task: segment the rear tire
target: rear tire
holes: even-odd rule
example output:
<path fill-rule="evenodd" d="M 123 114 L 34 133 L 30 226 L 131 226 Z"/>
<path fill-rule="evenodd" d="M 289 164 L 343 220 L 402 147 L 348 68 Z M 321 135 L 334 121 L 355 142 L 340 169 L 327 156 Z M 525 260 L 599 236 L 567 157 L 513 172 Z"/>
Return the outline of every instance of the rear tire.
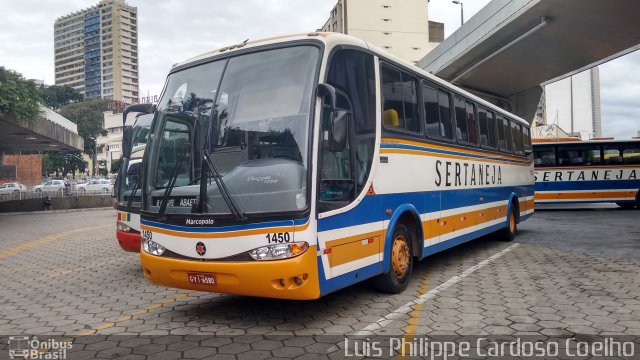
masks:
<path fill-rule="evenodd" d="M 392 237 L 392 242 L 389 255 L 391 264 L 388 272 L 379 275 L 373 279 L 373 284 L 377 290 L 387 293 L 396 294 L 400 293 L 407 288 L 413 267 L 413 255 L 412 248 L 413 238 L 407 227 L 403 224 L 398 224 L 395 228 Z"/>
<path fill-rule="evenodd" d="M 508 219 L 507 221 L 508 223 L 507 227 L 501 231 L 500 236 L 501 240 L 506 241 L 513 241 L 517 233 L 517 229 L 516 214 L 515 206 L 511 206 Z"/>
<path fill-rule="evenodd" d="M 616 203 L 618 206 L 625 210 L 629 210 L 633 209 L 636 205 L 637 204 L 631 203 Z"/>

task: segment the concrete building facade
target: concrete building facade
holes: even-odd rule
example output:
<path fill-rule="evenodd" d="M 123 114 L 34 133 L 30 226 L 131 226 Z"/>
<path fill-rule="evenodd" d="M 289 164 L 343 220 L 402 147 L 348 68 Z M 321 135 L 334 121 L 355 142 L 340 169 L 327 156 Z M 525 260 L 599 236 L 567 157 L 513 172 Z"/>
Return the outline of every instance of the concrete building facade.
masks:
<path fill-rule="evenodd" d="M 588 139 L 602 136 L 600 90 L 599 69 L 595 67 L 564 79 L 544 86 L 545 110 L 545 124 L 556 125 L 570 135 Z"/>
<path fill-rule="evenodd" d="M 444 39 L 444 24 L 428 21 L 428 2 L 424 0 L 339 0 L 331 11 L 329 18 L 318 31 L 337 32 L 355 36 L 382 48 L 391 53 L 406 60 L 416 63 Z"/>
<path fill-rule="evenodd" d="M 124 130 L 122 122 L 122 113 L 115 113 L 111 111 L 107 111 L 103 113 L 104 122 L 103 127 L 107 132 L 106 136 L 99 136 L 96 141 L 97 146 L 96 159 L 99 162 L 103 161 L 106 162 L 106 169 L 110 172 L 112 161 L 120 159 L 122 152 L 122 146 L 123 132 Z"/>
<path fill-rule="evenodd" d="M 55 85 L 69 85 L 81 93 L 87 98 L 102 98 L 122 101 L 128 103 L 136 103 L 139 97 L 137 8 L 126 4 L 125 0 L 102 0 L 96 5 L 58 18 L 54 24 Z"/>

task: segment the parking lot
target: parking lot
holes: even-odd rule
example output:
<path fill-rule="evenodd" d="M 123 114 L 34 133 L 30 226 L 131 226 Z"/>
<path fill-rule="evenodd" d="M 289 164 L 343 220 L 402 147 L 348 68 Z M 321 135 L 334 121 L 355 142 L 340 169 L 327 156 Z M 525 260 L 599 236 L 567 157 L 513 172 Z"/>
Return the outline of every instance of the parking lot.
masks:
<path fill-rule="evenodd" d="M 68 358 L 205 358 L 209 356 L 247 358 L 343 357 L 334 344 L 346 335 L 384 336 L 441 335 L 534 335 L 538 337 L 572 337 L 640 335 L 640 211 L 613 207 L 583 210 L 549 209 L 537 211 L 534 217 L 521 225 L 515 243 L 500 242 L 489 236 L 430 257 L 417 264 L 409 288 L 400 295 L 379 294 L 366 283 L 339 291 L 316 301 L 303 302 L 252 298 L 162 288 L 151 285 L 142 277 L 137 255 L 121 251 L 115 239 L 115 211 L 110 209 L 0 216 L 0 351 L 5 357 L 6 337 L 18 335 L 75 339 Z"/>

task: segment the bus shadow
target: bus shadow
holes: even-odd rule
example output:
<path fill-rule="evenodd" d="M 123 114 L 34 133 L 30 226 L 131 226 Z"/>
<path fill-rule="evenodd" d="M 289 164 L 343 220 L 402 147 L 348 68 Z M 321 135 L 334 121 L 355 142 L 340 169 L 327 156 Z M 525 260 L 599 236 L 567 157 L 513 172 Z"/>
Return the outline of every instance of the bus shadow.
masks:
<path fill-rule="evenodd" d="M 387 314 L 416 296 L 421 279 L 433 272 L 444 273 L 444 281 L 449 277 L 455 276 L 466 269 L 459 265 L 470 266 L 495 253 L 495 249 L 504 247 L 505 242 L 498 240 L 498 234 L 490 234 L 425 258 L 419 262 L 415 262 L 411 282 L 408 289 L 399 295 L 381 293 L 372 286 L 371 281 L 366 281 L 347 287 L 316 300 L 304 301 L 273 299 L 227 295 L 186 303 L 180 307 L 184 314 L 195 319 L 202 323 L 217 324 L 228 324 L 229 329 L 243 329 L 255 326 L 266 326 L 265 331 L 295 331 L 307 328 L 314 329 L 343 324 L 341 318 L 357 320 L 365 315 L 369 315 L 367 321 L 372 317 L 378 318 Z M 428 288 L 433 288 L 440 284 L 434 279 Z M 354 330 L 360 329 L 361 325 L 354 325 Z"/>

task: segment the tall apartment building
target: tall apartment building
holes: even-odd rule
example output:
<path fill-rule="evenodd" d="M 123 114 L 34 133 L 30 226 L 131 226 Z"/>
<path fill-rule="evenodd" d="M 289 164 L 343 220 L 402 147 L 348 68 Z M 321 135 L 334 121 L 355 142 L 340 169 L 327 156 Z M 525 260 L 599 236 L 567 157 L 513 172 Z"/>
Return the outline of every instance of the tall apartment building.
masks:
<path fill-rule="evenodd" d="M 101 98 L 132 103 L 138 102 L 139 95 L 137 23 L 137 8 L 126 4 L 125 0 L 102 0 L 96 5 L 58 18 L 54 25 L 55 85 L 69 85 L 81 93 L 87 98 Z"/>
<path fill-rule="evenodd" d="M 572 136 L 578 136 L 584 139 L 602 136 L 601 106 L 599 68 L 595 67 L 553 83 L 544 86 L 545 106 L 546 123 L 556 125 Z"/>
<path fill-rule="evenodd" d="M 444 24 L 428 21 L 428 2 L 424 0 L 339 0 L 331 12 L 329 18 L 319 31 L 338 32 L 355 36 L 373 44 L 401 58 L 416 63 L 444 39 Z"/>

